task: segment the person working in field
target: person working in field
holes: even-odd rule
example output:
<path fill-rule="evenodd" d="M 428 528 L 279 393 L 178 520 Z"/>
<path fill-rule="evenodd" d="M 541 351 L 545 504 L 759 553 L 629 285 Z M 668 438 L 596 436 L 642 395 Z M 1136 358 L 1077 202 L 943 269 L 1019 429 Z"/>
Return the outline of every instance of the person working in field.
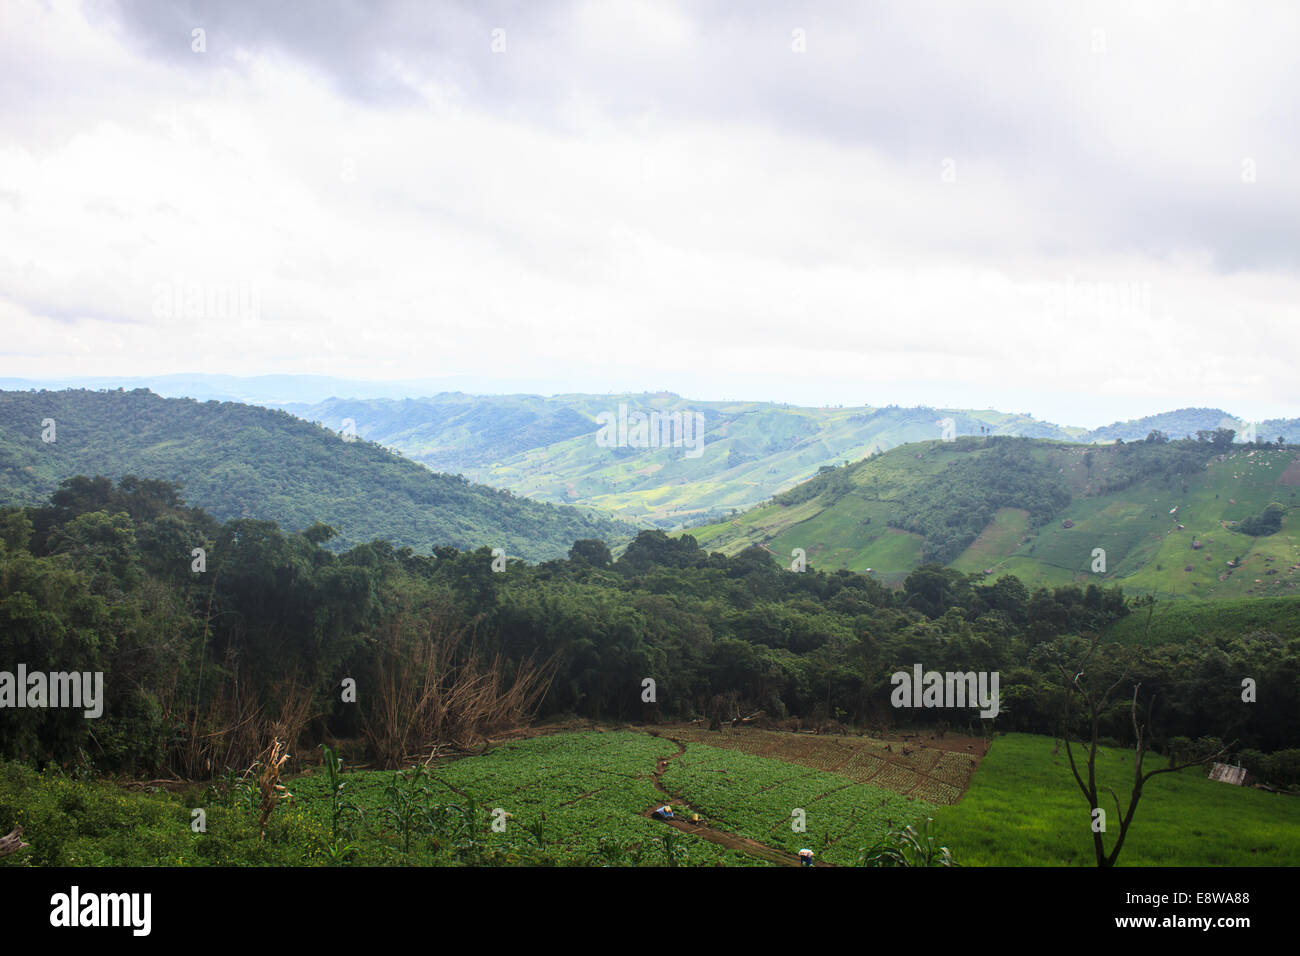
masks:
<path fill-rule="evenodd" d="M 658 808 L 653 812 L 653 816 L 660 819 L 668 820 L 673 819 L 673 812 L 671 806 L 665 805 Z"/>
<path fill-rule="evenodd" d="M 809 867 L 813 865 L 813 860 L 814 852 L 810 849 L 804 848 L 799 851 L 798 855 L 802 866 Z"/>

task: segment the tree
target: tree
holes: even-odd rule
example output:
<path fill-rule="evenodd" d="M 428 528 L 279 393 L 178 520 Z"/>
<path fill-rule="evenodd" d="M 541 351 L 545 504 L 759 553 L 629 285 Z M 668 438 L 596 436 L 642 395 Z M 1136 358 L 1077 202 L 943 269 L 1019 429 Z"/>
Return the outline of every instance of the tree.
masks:
<path fill-rule="evenodd" d="M 576 563 L 585 563 L 593 567 L 600 568 L 608 567 L 612 562 L 612 554 L 604 542 L 598 539 L 582 539 L 574 542 L 568 554 L 569 559 Z"/>
<path fill-rule="evenodd" d="M 707 556 L 699 550 L 696 540 L 691 535 L 683 535 L 678 538 L 669 537 L 662 529 L 641 530 L 635 539 L 630 542 L 618 563 L 618 568 L 636 572 L 643 572 L 655 566 L 683 568 L 698 564 Z"/>
<path fill-rule="evenodd" d="M 1271 535 L 1281 530 L 1283 518 L 1287 510 L 1285 506 L 1278 502 L 1271 502 L 1261 514 L 1249 516 L 1238 523 L 1234 530 L 1252 536 L 1266 536 Z"/>
<path fill-rule="evenodd" d="M 318 520 L 303 532 L 303 536 L 314 545 L 322 545 L 337 535 L 336 529 Z"/>
<path fill-rule="evenodd" d="M 1196 437 L 1198 442 L 1208 442 L 1220 449 L 1229 449 L 1235 438 L 1236 433 L 1234 429 L 1220 428 L 1210 430 L 1197 430 Z"/>
<path fill-rule="evenodd" d="M 1096 776 L 1096 758 L 1101 736 L 1102 721 L 1128 676 L 1128 667 L 1123 667 L 1115 680 L 1098 692 L 1096 681 L 1080 681 L 1093 666 L 1099 638 L 1094 637 L 1087 653 L 1072 677 L 1069 668 L 1059 662 L 1057 666 L 1066 683 L 1066 707 L 1062 730 L 1071 771 L 1092 812 L 1100 811 L 1099 788 Z M 1114 801 L 1121 831 L 1108 852 L 1104 842 L 1104 827 L 1092 826 L 1093 846 L 1097 867 L 1114 867 L 1130 830 L 1146 784 L 1152 778 L 1160 774 L 1180 771 L 1194 765 L 1205 764 L 1225 756 L 1232 745 L 1220 746 L 1212 752 L 1194 753 L 1180 760 L 1172 753 L 1167 766 L 1144 772 L 1143 765 L 1148 749 L 1151 720 L 1155 699 L 1154 693 L 1147 702 L 1145 719 L 1138 717 L 1142 682 L 1138 681 L 1133 687 L 1130 715 L 1135 744 L 1134 751 L 1133 782 L 1126 810 L 1122 808 L 1119 796 L 1112 787 L 1106 786 Z M 1076 761 L 1071 733 L 1071 709 L 1076 698 L 1082 702 L 1089 734 L 1086 740 L 1081 735 L 1079 743 L 1086 745 L 1086 781 Z"/>

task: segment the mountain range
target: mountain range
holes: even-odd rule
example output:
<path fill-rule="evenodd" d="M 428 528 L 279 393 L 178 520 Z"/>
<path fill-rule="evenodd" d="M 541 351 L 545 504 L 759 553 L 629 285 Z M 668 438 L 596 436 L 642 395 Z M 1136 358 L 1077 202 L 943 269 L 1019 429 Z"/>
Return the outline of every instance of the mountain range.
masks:
<path fill-rule="evenodd" d="M 1090 429 L 1041 422 L 1024 413 L 923 407 L 803 407 L 774 403 L 692 401 L 667 392 L 600 395 L 475 395 L 451 391 L 414 399 L 380 395 L 284 403 L 277 409 L 127 391 L 0 392 L 0 492 L 12 503 L 36 503 L 71 473 L 178 479 L 187 500 L 221 517 L 271 518 L 294 531 L 317 519 L 338 527 L 337 547 L 380 536 L 424 552 L 438 545 L 504 547 L 509 554 L 538 561 L 563 555 L 577 538 L 602 538 L 616 549 L 642 526 L 690 532 L 704 547 L 731 554 L 757 544 L 786 561 L 797 547 L 817 566 L 866 570 L 893 584 L 927 560 L 978 573 L 1014 572 L 1029 583 L 1122 581 L 1133 590 L 1206 597 L 1289 593 L 1300 554 L 1290 533 L 1297 471 L 1293 446 L 1279 447 L 1278 438 L 1300 439 L 1300 419 L 1278 419 L 1254 424 L 1254 435 L 1269 446 L 1230 442 L 1220 429 L 1247 430 L 1221 408 L 1188 408 Z M 332 379 L 177 376 L 169 385 L 258 396 L 308 394 L 350 383 Z M 1276 502 L 1283 511 L 1279 533 L 1253 537 L 1235 529 Z M 41 421 L 58 421 L 58 444 L 39 441 Z M 1105 571 L 1092 570 L 1094 548 L 1106 550 Z"/>

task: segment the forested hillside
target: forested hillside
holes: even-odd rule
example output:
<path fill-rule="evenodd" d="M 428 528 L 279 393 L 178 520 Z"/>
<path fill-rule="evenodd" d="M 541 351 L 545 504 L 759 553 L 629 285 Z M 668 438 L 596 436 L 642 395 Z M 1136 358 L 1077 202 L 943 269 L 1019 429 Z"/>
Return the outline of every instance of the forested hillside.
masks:
<path fill-rule="evenodd" d="M 1300 504 L 1300 459 L 1295 445 L 1233 443 L 1231 430 L 1202 431 L 1196 439 L 1171 441 L 1155 432 L 1143 442 L 1095 446 L 999 437 L 965 438 L 908 445 L 824 473 L 739 516 L 689 531 L 705 546 L 733 554 L 757 544 L 788 561 L 796 548 L 823 566 L 862 570 L 895 585 L 924 561 L 938 561 L 963 571 L 993 575 L 1010 572 L 1031 584 L 1121 583 L 1132 591 L 1186 597 L 1227 598 L 1295 594 L 1300 581 L 1300 530 L 1294 517 Z"/>
<path fill-rule="evenodd" d="M 568 558 L 532 565 L 517 561 L 496 572 L 488 550 L 422 555 L 377 541 L 337 553 L 324 549 L 330 530 L 319 523 L 298 535 L 250 518 L 221 522 L 184 504 L 166 482 L 75 479 L 65 484 L 45 507 L 0 511 L 0 661 L 25 663 L 29 671 L 98 671 L 104 673 L 104 713 L 89 721 L 76 711 L 34 707 L 7 711 L 0 756 L 114 772 L 174 772 L 192 778 L 247 766 L 275 735 L 296 754 L 328 737 L 359 740 L 380 765 L 400 765 L 436 743 L 468 745 L 533 713 L 631 719 L 708 717 L 713 722 L 759 711 L 776 726 L 852 724 L 882 728 L 931 722 L 932 712 L 891 706 L 891 673 L 919 662 L 928 669 L 1001 673 L 998 729 L 1054 733 L 1064 706 L 1057 661 L 1077 659 L 1090 636 L 1135 621 L 1145 635 L 1148 607 L 1131 607 L 1118 587 L 1028 589 L 1012 574 L 988 581 L 934 565 L 919 567 L 896 592 L 857 572 L 788 571 L 757 547 L 728 558 L 658 531 L 642 531 L 617 561 L 599 540 L 575 541 Z M 1294 776 L 1294 757 L 1264 759 L 1293 745 L 1300 732 L 1300 637 L 1261 630 L 1254 620 L 1201 638 L 1195 626 L 1164 639 L 1103 642 L 1089 669 L 1125 668 L 1161 690 L 1153 743 L 1160 749 L 1180 737 L 1231 736 L 1263 775 Z M 1103 733 L 1123 741 L 1131 735 L 1130 716 L 1121 708 L 1106 717 Z M 1240 674 L 1258 678 L 1258 704 L 1240 704 Z M 947 715 L 979 732 L 976 710 Z M 653 703 L 643 697 L 647 677 L 657 686 Z"/>
<path fill-rule="evenodd" d="M 45 499 L 63 479 L 80 474 L 119 478 L 128 474 L 180 483 L 187 500 L 222 520 L 249 518 L 275 521 L 291 530 L 301 530 L 319 519 L 338 531 L 334 544 L 340 548 L 380 537 L 427 552 L 438 546 L 503 548 L 509 555 L 538 560 L 563 555 L 571 541 L 588 536 L 624 541 L 635 528 L 574 507 L 558 507 L 516 497 L 510 492 L 471 484 L 462 477 L 437 474 L 376 444 L 312 425 L 286 413 L 248 405 L 161 398 L 146 391 L 71 391 L 0 392 L 0 503 L 35 504 Z"/>

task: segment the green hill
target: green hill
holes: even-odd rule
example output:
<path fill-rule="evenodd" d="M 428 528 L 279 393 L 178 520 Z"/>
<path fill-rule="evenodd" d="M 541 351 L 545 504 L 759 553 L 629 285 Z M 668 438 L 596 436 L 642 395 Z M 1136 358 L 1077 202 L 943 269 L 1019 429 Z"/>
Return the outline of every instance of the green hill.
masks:
<path fill-rule="evenodd" d="M 907 445 L 822 474 L 730 520 L 690 529 L 701 547 L 733 554 L 757 543 L 787 561 L 796 547 L 804 550 L 811 565 L 824 569 L 869 570 L 886 583 L 898 583 L 922 561 L 937 561 L 967 572 L 1012 573 L 1031 584 L 1122 584 L 1127 592 L 1220 599 L 1294 594 L 1300 580 L 1299 459 L 1295 446 L 1246 446 L 1200 441 L 1089 446 L 1029 439 L 961 438 Z M 1265 515 L 1280 517 L 1280 531 L 1251 536 L 1238 530 Z"/>
<path fill-rule="evenodd" d="M 243 517 L 272 520 L 295 532 L 320 519 L 340 532 L 330 545 L 340 548 L 381 537 L 426 553 L 439 544 L 465 549 L 483 546 L 502 547 L 510 556 L 538 560 L 564 556 L 575 539 L 601 538 L 614 543 L 632 535 L 634 527 L 571 507 L 558 507 L 516 497 L 512 493 L 469 483 L 463 478 L 436 473 L 366 440 L 345 441 L 340 434 L 312 425 L 284 412 L 240 404 L 161 398 L 147 391 L 66 391 L 0 392 L 0 504 L 40 504 L 66 477 L 101 474 L 117 480 L 125 474 L 181 482 L 186 500 L 223 520 Z M 53 442 L 42 441 L 45 420 L 54 420 Z"/>

